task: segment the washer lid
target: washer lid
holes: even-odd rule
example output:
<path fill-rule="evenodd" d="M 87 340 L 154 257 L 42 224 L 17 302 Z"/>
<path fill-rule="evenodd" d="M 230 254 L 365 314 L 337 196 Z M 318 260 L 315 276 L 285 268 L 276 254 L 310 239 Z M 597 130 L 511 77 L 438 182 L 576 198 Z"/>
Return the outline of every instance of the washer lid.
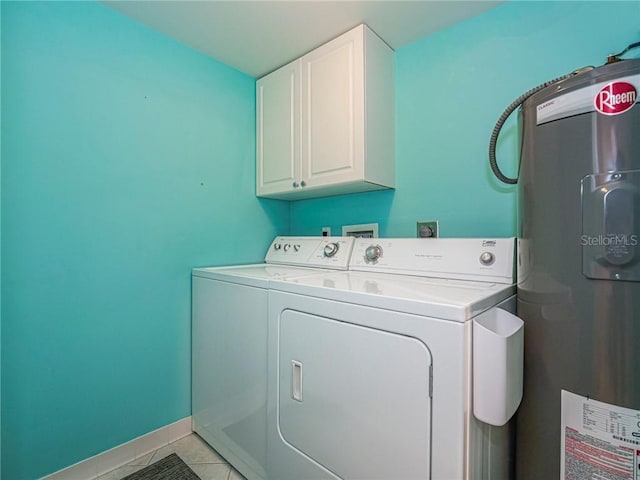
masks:
<path fill-rule="evenodd" d="M 515 293 L 515 286 L 492 282 L 483 282 L 389 274 L 351 271 L 347 272 L 335 272 L 298 278 L 274 279 L 270 284 L 271 289 L 313 297 L 322 298 L 436 318 L 463 322 L 498 304 Z"/>
<path fill-rule="evenodd" d="M 192 270 L 192 275 L 196 277 L 200 277 L 258 287 L 267 288 L 270 280 L 285 280 L 300 276 L 316 275 L 328 272 L 330 271 L 325 269 L 287 266 L 266 264 L 250 264 L 237 266 L 196 268 Z"/>

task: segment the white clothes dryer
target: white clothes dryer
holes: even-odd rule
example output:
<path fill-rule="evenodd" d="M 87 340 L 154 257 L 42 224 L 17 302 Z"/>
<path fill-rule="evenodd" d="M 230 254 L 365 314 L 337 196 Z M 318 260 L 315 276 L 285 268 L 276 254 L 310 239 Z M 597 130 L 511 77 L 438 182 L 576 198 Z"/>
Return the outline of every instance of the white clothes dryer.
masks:
<path fill-rule="evenodd" d="M 514 308 L 514 239 L 356 239 L 348 272 L 335 272 L 309 277 L 275 280 L 270 283 L 268 364 L 267 477 L 273 480 L 341 479 L 346 480 L 498 480 L 511 478 L 510 418 L 519 404 L 522 392 L 522 321 L 505 311 Z M 478 369 L 476 378 L 487 388 L 474 389 L 474 368 Z M 481 342 L 474 346 L 474 336 Z"/>
<path fill-rule="evenodd" d="M 270 246 L 263 264 L 205 268 L 195 268 L 192 272 L 192 414 L 193 430 L 197 433 L 248 479 L 267 479 L 266 466 L 267 336 L 268 288 L 270 280 L 316 275 L 334 270 L 345 270 L 348 266 L 354 239 L 343 237 L 277 237 Z"/>

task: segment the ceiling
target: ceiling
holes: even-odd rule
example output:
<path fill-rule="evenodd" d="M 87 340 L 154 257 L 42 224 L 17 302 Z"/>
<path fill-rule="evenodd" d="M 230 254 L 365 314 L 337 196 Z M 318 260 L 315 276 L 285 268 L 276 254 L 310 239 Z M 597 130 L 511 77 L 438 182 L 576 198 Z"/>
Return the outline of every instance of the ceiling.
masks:
<path fill-rule="evenodd" d="M 396 49 L 437 31 L 482 13 L 497 5 L 503 1 L 455 0 L 363 0 L 359 1 L 323 0 L 293 0 L 283 1 L 261 0 L 160 1 L 156 0 L 118 1 L 103 0 L 104 4 L 136 20 L 247 74 L 258 77 L 270 72 L 361 23 L 366 23 L 393 48 Z"/>

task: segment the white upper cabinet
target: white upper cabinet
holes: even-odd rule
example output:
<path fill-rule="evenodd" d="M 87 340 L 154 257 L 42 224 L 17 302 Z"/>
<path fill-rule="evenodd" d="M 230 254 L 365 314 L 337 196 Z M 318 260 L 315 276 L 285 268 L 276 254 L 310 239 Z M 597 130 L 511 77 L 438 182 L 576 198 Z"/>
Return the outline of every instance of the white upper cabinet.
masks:
<path fill-rule="evenodd" d="M 395 186 L 394 52 L 365 25 L 361 25 L 257 81 L 257 175 L 256 190 L 258 196 L 292 200 L 391 188 Z"/>
<path fill-rule="evenodd" d="M 291 188 L 294 182 L 299 183 L 301 167 L 300 168 L 301 148 L 299 139 L 300 133 L 300 61 L 295 61 L 258 80 L 256 89 L 257 101 L 256 107 L 257 115 L 257 193 L 267 195 L 285 191 Z"/>

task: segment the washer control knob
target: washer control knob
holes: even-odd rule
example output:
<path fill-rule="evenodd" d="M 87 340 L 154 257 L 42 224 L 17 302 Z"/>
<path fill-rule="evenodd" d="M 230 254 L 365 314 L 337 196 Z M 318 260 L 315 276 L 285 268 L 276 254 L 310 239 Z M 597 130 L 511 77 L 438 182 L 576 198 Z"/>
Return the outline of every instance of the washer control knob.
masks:
<path fill-rule="evenodd" d="M 376 262 L 382 255 L 382 249 L 380 245 L 370 245 L 365 251 L 365 259 L 367 263 L 369 263 Z"/>
<path fill-rule="evenodd" d="M 490 265 L 494 263 L 495 259 L 495 257 L 493 253 L 489 252 L 483 252 L 480 256 L 480 262 L 484 265 Z"/>
<path fill-rule="evenodd" d="M 282 245 L 279 243 L 275 243 L 273 246 L 274 250 L 278 251 L 279 250 L 281 249 Z"/>
<path fill-rule="evenodd" d="M 299 244 L 295 244 L 294 246 L 293 244 L 294 251 L 297 252 L 299 251 L 301 246 Z"/>
<path fill-rule="evenodd" d="M 285 244 L 283 248 L 286 253 L 291 247 L 291 245 L 289 244 Z"/>
<path fill-rule="evenodd" d="M 334 242 L 330 243 L 328 243 L 324 248 L 324 256 L 327 257 L 332 257 L 338 252 L 339 248 L 339 244 Z"/>

